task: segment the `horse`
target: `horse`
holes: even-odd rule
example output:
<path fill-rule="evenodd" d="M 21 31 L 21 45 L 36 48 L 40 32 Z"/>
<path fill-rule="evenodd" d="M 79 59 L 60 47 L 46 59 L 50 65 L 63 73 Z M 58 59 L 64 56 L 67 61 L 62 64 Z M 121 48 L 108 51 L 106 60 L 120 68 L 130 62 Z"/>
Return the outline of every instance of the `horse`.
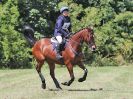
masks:
<path fill-rule="evenodd" d="M 51 42 L 50 38 L 43 38 L 35 42 L 35 43 L 32 48 L 32 53 L 34 57 L 35 58 L 37 63 L 36 68 L 37 73 L 38 73 L 42 83 L 42 88 L 45 89 L 46 87 L 45 79 L 41 72 L 41 69 L 45 61 L 46 63 L 47 61 L 50 70 L 50 74 L 54 82 L 57 89 L 62 89 L 58 81 L 55 76 L 55 64 L 66 65 L 67 68 L 71 79 L 68 81 L 60 84 L 68 86 L 70 86 L 73 82 L 75 78 L 73 71 L 73 67 L 74 65 L 78 65 L 84 72 L 83 77 L 79 78 L 79 80 L 77 81 L 81 82 L 85 81 L 87 76 L 88 71 L 86 67 L 84 65 L 82 61 L 83 57 L 82 48 L 83 42 L 84 42 L 88 45 L 91 50 L 91 51 L 95 51 L 96 47 L 94 37 L 94 33 L 92 28 L 87 27 L 80 30 L 71 36 L 67 41 L 65 45 L 65 48 L 61 53 L 63 57 L 63 61 L 56 59 L 56 51 L 53 46 L 53 44 Z"/>

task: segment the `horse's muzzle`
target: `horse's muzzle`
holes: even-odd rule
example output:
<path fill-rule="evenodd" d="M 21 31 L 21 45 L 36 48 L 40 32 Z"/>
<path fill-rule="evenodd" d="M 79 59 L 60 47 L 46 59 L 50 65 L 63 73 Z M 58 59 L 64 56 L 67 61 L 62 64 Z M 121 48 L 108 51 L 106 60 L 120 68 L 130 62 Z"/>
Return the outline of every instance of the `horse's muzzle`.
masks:
<path fill-rule="evenodd" d="M 95 51 L 96 49 L 97 48 L 92 48 L 92 51 Z"/>
<path fill-rule="evenodd" d="M 95 52 L 96 48 L 96 46 L 94 45 L 92 46 L 91 47 L 91 51 L 94 52 Z"/>

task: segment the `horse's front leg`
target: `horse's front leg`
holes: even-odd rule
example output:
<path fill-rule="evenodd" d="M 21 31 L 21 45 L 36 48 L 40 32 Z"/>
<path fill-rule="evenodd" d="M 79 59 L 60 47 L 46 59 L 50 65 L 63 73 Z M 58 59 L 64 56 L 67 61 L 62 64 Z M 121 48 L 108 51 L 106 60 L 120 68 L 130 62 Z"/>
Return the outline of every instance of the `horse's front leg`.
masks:
<path fill-rule="evenodd" d="M 70 75 L 71 79 L 67 82 L 62 83 L 63 85 L 70 86 L 74 80 L 75 79 L 73 71 L 73 65 L 72 64 L 68 64 L 67 67 L 68 70 Z"/>
<path fill-rule="evenodd" d="M 77 81 L 81 82 L 85 81 L 88 73 L 87 67 L 86 69 L 83 63 L 83 62 L 80 61 L 78 64 L 79 67 L 84 70 L 84 74 L 83 77 L 79 78 L 79 80 Z"/>

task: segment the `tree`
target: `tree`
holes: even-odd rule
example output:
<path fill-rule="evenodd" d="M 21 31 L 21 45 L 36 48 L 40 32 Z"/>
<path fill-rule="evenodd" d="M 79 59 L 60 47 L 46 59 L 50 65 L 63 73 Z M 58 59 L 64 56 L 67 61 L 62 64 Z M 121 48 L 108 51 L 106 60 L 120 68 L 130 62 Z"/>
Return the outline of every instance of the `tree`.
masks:
<path fill-rule="evenodd" d="M 0 56 L 1 56 L 0 59 L 1 68 L 5 67 L 14 68 L 24 68 L 27 64 L 29 68 L 30 66 L 28 62 L 27 62 L 29 58 L 29 56 L 28 52 L 29 52 L 28 48 L 26 48 L 26 43 L 24 39 L 23 40 L 22 35 L 15 30 L 15 26 L 18 24 L 18 20 L 19 14 L 17 4 L 19 3 L 16 0 L 12 1 L 14 0 L 9 0 L 2 5 L 0 7 L 0 21 L 1 19 L 0 24 L 1 24 L 0 29 L 1 36 L 0 37 L 0 51 L 1 49 Z"/>
<path fill-rule="evenodd" d="M 54 27 L 56 14 L 55 16 L 56 12 L 55 10 L 56 6 L 56 3 L 59 1 L 55 0 L 50 1 L 52 0 L 19 0 L 18 6 L 19 8 L 20 15 L 19 20 L 20 18 L 20 24 L 19 22 L 20 27 L 20 29 L 23 25 L 28 24 L 33 27 L 37 34 L 38 33 L 39 33 L 43 35 L 48 36 L 52 35 L 52 34 Z"/>
<path fill-rule="evenodd" d="M 98 53 L 92 54 L 88 49 L 87 45 L 84 45 L 83 48 L 85 54 L 89 60 L 87 63 L 98 66 L 99 65 L 117 65 L 124 64 L 128 62 L 133 62 L 133 25 L 133 1 L 131 0 L 4 0 L 0 5 L 0 57 L 0 61 L 1 67 L 20 68 L 25 68 L 25 66 L 31 67 L 32 66 L 29 60 L 31 58 L 29 46 L 24 37 L 22 33 L 22 29 L 23 25 L 27 24 L 31 26 L 35 31 L 35 36 L 39 39 L 44 36 L 47 37 L 51 37 L 54 31 L 54 27 L 57 17 L 59 14 L 59 9 L 63 6 L 69 6 L 70 10 L 70 15 L 72 22 L 72 29 L 73 33 L 74 33 L 83 28 L 94 25 L 94 29 Z"/>
<path fill-rule="evenodd" d="M 132 57 L 132 41 L 133 22 L 131 8 L 132 1 L 127 0 L 114 0 L 116 1 L 110 0 L 81 0 L 76 0 L 72 1 L 66 0 L 64 2 L 64 0 L 58 4 L 59 6 L 62 5 L 68 5 L 70 8 L 70 12 L 72 20 L 73 26 L 73 31 L 75 32 L 81 28 L 83 28 L 91 25 L 95 26 L 94 32 L 95 32 L 96 39 L 96 43 L 98 47 L 98 53 L 94 55 L 89 52 L 88 54 L 88 50 L 85 50 L 85 52 L 90 60 L 92 62 L 88 62 L 96 65 L 113 65 L 122 64 L 130 61 L 131 63 Z M 88 47 L 84 46 L 84 50 L 85 49 Z M 80 18 L 77 18 L 77 16 L 80 16 Z"/>

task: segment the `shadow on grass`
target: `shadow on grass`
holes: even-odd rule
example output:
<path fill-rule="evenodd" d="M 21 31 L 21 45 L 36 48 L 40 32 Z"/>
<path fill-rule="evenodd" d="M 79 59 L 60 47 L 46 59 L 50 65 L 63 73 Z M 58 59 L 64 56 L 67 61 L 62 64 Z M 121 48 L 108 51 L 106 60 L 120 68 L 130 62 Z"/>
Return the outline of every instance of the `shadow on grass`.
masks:
<path fill-rule="evenodd" d="M 128 90 L 114 89 L 106 89 L 100 88 L 96 89 L 92 88 L 90 89 L 61 89 L 63 90 L 59 89 L 50 89 L 47 91 L 68 91 L 73 92 L 71 91 L 75 92 L 73 91 L 77 92 L 75 91 L 80 92 L 86 92 L 89 91 L 87 92 L 91 91 L 89 92 L 94 91 L 101 91 L 108 92 L 106 91 L 110 92 L 114 92 L 125 93 L 133 93 L 133 90 Z"/>
<path fill-rule="evenodd" d="M 64 90 L 69 91 L 102 91 L 104 89 L 102 88 L 96 89 L 92 88 L 90 89 L 62 89 L 62 90 L 60 89 L 49 89 L 49 91 L 64 91 Z"/>
<path fill-rule="evenodd" d="M 90 89 L 68 89 L 68 91 L 100 91 L 104 89 L 102 88 L 96 89 L 92 88 Z"/>

